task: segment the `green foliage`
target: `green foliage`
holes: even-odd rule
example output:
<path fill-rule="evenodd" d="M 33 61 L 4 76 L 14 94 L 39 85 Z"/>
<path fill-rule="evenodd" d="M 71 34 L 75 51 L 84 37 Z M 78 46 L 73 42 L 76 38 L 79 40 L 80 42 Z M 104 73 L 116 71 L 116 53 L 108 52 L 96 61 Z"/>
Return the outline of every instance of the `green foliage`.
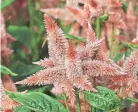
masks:
<path fill-rule="evenodd" d="M 47 85 L 43 87 L 36 88 L 32 89 L 29 89 L 28 92 L 41 92 L 42 93 L 50 91 L 53 87 L 52 83 L 51 85 Z"/>
<path fill-rule="evenodd" d="M 135 45 L 131 43 L 122 41 L 121 44 L 123 44 L 119 47 L 127 47 L 132 51 L 138 48 L 138 45 Z"/>
<path fill-rule="evenodd" d="M 38 10 L 36 10 L 36 5 L 34 1 L 35 0 L 30 0 L 26 1 L 28 2 L 28 12 L 29 10 L 30 20 L 31 20 L 29 24 L 29 29 L 31 33 L 31 44 L 30 42 L 31 46 L 31 50 L 33 54 L 32 59 L 34 61 L 38 60 L 39 56 L 38 56 L 40 52 L 38 51 L 40 50 L 39 45 L 41 38 L 45 30 L 43 20 L 43 16 L 42 12 L 41 12 Z M 34 29 L 35 27 L 35 31 Z"/>
<path fill-rule="evenodd" d="M 50 89 L 48 88 L 49 86 L 48 87 L 44 86 L 44 87 L 37 88 L 30 90 L 27 91 L 30 92 L 39 92 L 43 93 L 47 88 Z"/>
<path fill-rule="evenodd" d="M 25 64 L 17 62 L 18 63 L 13 63 L 11 66 L 11 70 L 20 75 L 17 76 L 12 78 L 15 80 L 15 81 L 24 79 L 26 77 L 37 72 L 37 71 L 41 70 L 41 67 L 36 65 L 29 64 Z"/>
<path fill-rule="evenodd" d="M 132 103 L 133 102 L 129 100 L 125 98 L 126 99 L 122 99 L 121 103 L 121 107 L 120 108 L 122 109 L 130 107 L 130 106 Z"/>
<path fill-rule="evenodd" d="M 16 108 L 15 107 L 14 112 L 32 112 L 31 109 L 27 108 L 29 107 L 24 106 L 20 106 Z"/>
<path fill-rule="evenodd" d="M 1 7 L 1 9 L 5 8 L 13 3 L 15 0 L 2 0 Z"/>
<path fill-rule="evenodd" d="M 113 109 L 109 111 L 104 111 L 107 112 L 120 112 L 120 109 L 118 108 L 114 108 L 116 109 Z"/>
<path fill-rule="evenodd" d="M 121 109 L 128 108 L 130 107 L 132 103 L 137 103 L 138 101 L 138 99 L 129 97 L 127 98 L 125 98 L 121 99 L 121 106 L 120 107 Z"/>
<path fill-rule="evenodd" d="M 85 99 L 87 101 L 93 106 L 99 109 L 107 111 L 114 109 L 120 106 L 121 102 L 120 100 L 114 92 L 104 87 L 98 86 L 96 88 L 98 92 L 96 93 L 84 91 Z"/>
<path fill-rule="evenodd" d="M 129 97 L 126 99 L 132 102 L 137 103 L 138 101 L 138 99 Z"/>
<path fill-rule="evenodd" d="M 2 65 L 0 65 L 1 71 L 1 73 L 6 74 L 6 75 L 9 74 L 13 76 L 17 76 L 17 74 L 13 72 L 9 69 L 6 67 Z"/>
<path fill-rule="evenodd" d="M 108 20 L 108 14 L 103 14 L 105 15 L 100 16 L 100 22 L 104 22 Z"/>
<path fill-rule="evenodd" d="M 96 28 L 95 29 L 96 33 L 96 37 L 99 38 L 100 38 L 101 35 L 100 31 L 101 32 L 100 26 L 101 27 L 100 21 L 100 17 L 97 17 L 96 21 L 95 25 L 96 23 Z"/>
<path fill-rule="evenodd" d="M 122 3 L 122 8 L 124 12 L 127 12 L 128 5 L 124 0 Z"/>
<path fill-rule="evenodd" d="M 79 92 L 76 88 L 75 92 L 76 98 L 77 110 L 76 108 L 77 112 L 81 112 L 81 108 L 80 101 Z"/>
<path fill-rule="evenodd" d="M 15 39 L 28 46 L 28 47 L 32 47 L 30 46 L 31 44 L 30 45 L 31 39 L 30 35 L 31 37 L 29 29 L 27 26 L 22 26 L 10 25 L 7 30 Z"/>
<path fill-rule="evenodd" d="M 84 38 L 76 36 L 71 35 L 67 33 L 64 33 L 65 37 L 68 39 L 77 40 L 82 42 L 86 42 L 86 40 Z"/>
<path fill-rule="evenodd" d="M 126 97 L 128 98 L 122 98 L 121 101 L 121 108 L 120 106 L 121 109 L 128 108 L 130 107 L 132 103 L 137 103 L 138 101 L 138 99 L 130 97 Z"/>
<path fill-rule="evenodd" d="M 124 53 L 117 53 L 117 56 L 116 54 L 113 60 L 116 62 L 119 62 L 117 61 L 121 60 L 122 56 L 123 58 Z"/>
<path fill-rule="evenodd" d="M 45 94 L 37 92 L 34 92 L 22 94 L 15 93 L 8 91 L 6 91 L 6 92 L 10 98 L 22 104 L 32 110 L 40 112 L 60 112 L 58 111 L 62 112 L 66 112 L 66 109 L 65 108 L 60 102 L 53 98 Z"/>
<path fill-rule="evenodd" d="M 114 49 L 115 54 L 114 52 L 113 60 L 116 62 L 117 62 L 122 59 L 123 55 L 125 60 L 131 53 L 132 52 L 138 48 L 138 45 L 137 45 L 127 42 L 122 41 L 119 45 L 118 48 L 118 49 L 116 52 Z M 127 50 L 122 52 L 118 52 L 122 49 L 124 48 L 127 48 Z M 117 44 L 114 45 L 117 46 Z"/>
<path fill-rule="evenodd" d="M 63 21 L 62 20 L 60 23 L 60 25 L 62 29 L 65 33 L 69 33 L 70 29 L 71 31 L 72 25 L 73 24 L 65 25 Z"/>

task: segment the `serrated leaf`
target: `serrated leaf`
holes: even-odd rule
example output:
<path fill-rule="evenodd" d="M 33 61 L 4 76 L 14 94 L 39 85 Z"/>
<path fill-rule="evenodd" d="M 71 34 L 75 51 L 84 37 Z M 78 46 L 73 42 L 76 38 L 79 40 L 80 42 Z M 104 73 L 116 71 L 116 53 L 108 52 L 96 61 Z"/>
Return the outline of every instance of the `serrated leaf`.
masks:
<path fill-rule="evenodd" d="M 118 108 L 114 108 L 116 109 L 113 109 L 109 111 L 104 111 L 107 112 L 120 112 L 120 109 Z"/>
<path fill-rule="evenodd" d="M 13 76 L 17 76 L 17 74 L 13 72 L 9 69 L 6 67 L 2 65 L 0 65 L 1 71 L 1 73 L 5 74 L 9 74 Z"/>
<path fill-rule="evenodd" d="M 14 109 L 14 112 L 32 112 L 31 109 L 30 109 L 25 106 L 22 106 L 22 105 Z"/>
<path fill-rule="evenodd" d="M 115 93 L 115 92 L 105 87 L 100 86 L 96 86 L 96 88 L 101 95 L 109 98 L 110 99 L 111 97 L 114 101 L 118 101 L 119 104 L 120 100 L 116 94 Z"/>
<path fill-rule="evenodd" d="M 66 112 L 66 110 L 64 106 L 57 100 L 45 94 L 37 92 L 34 92 L 22 94 L 15 93 L 8 91 L 6 91 L 6 92 L 10 98 L 16 101 L 29 108 L 32 110 L 40 112 L 57 112 L 61 111 L 62 112 Z"/>
<path fill-rule="evenodd" d="M 2 0 L 1 7 L 1 9 L 5 8 L 14 2 L 14 0 Z"/>
<path fill-rule="evenodd" d="M 85 99 L 87 101 L 93 106 L 97 108 L 103 110 L 107 110 L 105 111 L 110 110 L 111 110 L 119 106 L 120 106 L 121 103 L 119 99 L 116 94 L 112 91 L 104 87 L 98 86 L 95 88 L 99 91 L 96 93 L 84 91 Z"/>

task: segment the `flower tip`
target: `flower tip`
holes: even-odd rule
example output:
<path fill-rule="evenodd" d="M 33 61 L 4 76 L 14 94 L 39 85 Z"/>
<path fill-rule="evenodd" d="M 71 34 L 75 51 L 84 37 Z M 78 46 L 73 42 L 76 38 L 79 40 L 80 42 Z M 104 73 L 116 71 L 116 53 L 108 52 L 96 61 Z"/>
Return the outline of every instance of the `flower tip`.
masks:
<path fill-rule="evenodd" d="M 31 62 L 34 64 L 39 65 L 39 62 Z"/>
<path fill-rule="evenodd" d="M 120 72 L 120 75 L 126 75 L 128 74 L 124 72 Z"/>
<path fill-rule="evenodd" d="M 50 17 L 46 14 L 44 14 L 44 18 L 48 18 Z"/>
<path fill-rule="evenodd" d="M 17 81 L 19 82 L 15 82 L 15 84 L 19 84 L 18 85 L 23 83 L 21 82 L 23 81 Z"/>
<path fill-rule="evenodd" d="M 45 9 L 42 9 L 41 7 L 40 11 L 44 13 L 45 13 Z"/>
<path fill-rule="evenodd" d="M 92 88 L 93 93 L 94 92 L 99 92 L 94 88 Z"/>

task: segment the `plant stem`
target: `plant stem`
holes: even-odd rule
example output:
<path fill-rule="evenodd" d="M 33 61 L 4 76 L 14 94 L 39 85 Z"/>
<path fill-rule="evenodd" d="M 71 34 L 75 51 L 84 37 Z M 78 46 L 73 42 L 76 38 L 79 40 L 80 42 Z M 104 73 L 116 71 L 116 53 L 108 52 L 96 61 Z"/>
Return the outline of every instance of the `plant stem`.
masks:
<path fill-rule="evenodd" d="M 77 89 L 75 92 L 76 98 L 77 110 L 77 112 L 81 112 L 81 108 L 79 95 L 79 91 Z"/>
<path fill-rule="evenodd" d="M 64 99 L 67 110 L 67 112 L 70 112 L 68 105 L 67 99 L 65 94 L 64 96 Z"/>
<path fill-rule="evenodd" d="M 86 101 L 84 97 L 84 112 L 86 112 Z M 85 96 L 84 96 L 85 97 Z"/>
<path fill-rule="evenodd" d="M 112 58 L 113 45 L 113 41 L 115 40 L 115 30 L 114 25 L 113 23 L 112 32 L 111 42 L 110 49 L 110 58 Z"/>
<path fill-rule="evenodd" d="M 97 38 L 100 38 L 101 35 L 100 30 L 100 17 L 97 17 L 96 22 L 96 34 Z"/>
<path fill-rule="evenodd" d="M 28 7 L 30 18 L 30 25 L 31 39 L 31 47 L 33 55 L 32 57 L 33 61 L 36 61 L 38 58 L 38 44 L 36 42 L 36 35 L 34 31 L 34 18 L 33 20 L 34 16 L 33 10 L 34 6 L 34 1 L 32 0 L 28 0 Z"/>
<path fill-rule="evenodd" d="M 95 89 L 96 85 L 96 80 L 97 79 L 93 78 L 93 86 Z M 96 108 L 93 106 L 91 106 L 91 112 L 96 112 Z"/>

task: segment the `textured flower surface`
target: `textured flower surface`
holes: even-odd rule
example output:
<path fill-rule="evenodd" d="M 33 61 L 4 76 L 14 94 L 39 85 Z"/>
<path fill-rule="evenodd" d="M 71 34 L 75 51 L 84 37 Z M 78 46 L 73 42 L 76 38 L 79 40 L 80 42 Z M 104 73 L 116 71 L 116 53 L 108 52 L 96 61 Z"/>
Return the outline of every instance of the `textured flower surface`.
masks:
<path fill-rule="evenodd" d="M 130 57 L 129 57 L 126 59 L 122 68 L 122 71 L 126 72 L 128 74 L 125 76 L 117 76 L 110 79 L 111 80 L 111 84 L 108 86 L 110 87 L 114 90 L 117 90 L 120 96 L 133 97 L 133 96 L 136 91 L 137 94 L 138 90 L 138 80 L 137 76 L 138 68 L 138 49 L 135 50 L 135 51 L 131 53 Z M 123 88 L 123 92 L 122 90 Z"/>
<path fill-rule="evenodd" d="M 7 33 L 5 27 L 4 18 L 1 12 L 0 11 L 0 16 L 1 16 L 0 20 L 1 22 L 0 31 L 1 37 L 0 35 L 1 43 L 1 55 L 4 56 L 2 57 L 7 56 L 13 52 L 13 50 L 12 50 L 8 47 L 9 43 L 13 42 L 15 40 L 11 35 Z"/>
<path fill-rule="evenodd" d="M 4 75 L 3 81 L 3 85 L 1 81 L 0 87 L 1 85 L 1 101 L 2 111 L 5 112 L 13 112 L 13 109 L 20 105 L 20 104 L 13 100 L 9 98 L 9 97 L 6 93 L 5 95 L 4 88 L 10 91 L 17 92 L 16 86 L 15 85 L 12 80 L 8 75 Z"/>
<path fill-rule="evenodd" d="M 40 60 L 39 62 L 34 62 L 34 64 L 37 64 L 44 67 L 44 69 L 29 77 L 21 81 L 15 83 L 18 84 L 28 85 L 30 86 L 35 85 L 39 85 L 54 84 L 54 87 L 52 91 L 59 94 L 64 93 L 68 96 L 71 103 L 72 104 L 74 104 L 75 98 L 74 91 L 74 87 L 83 90 L 93 91 L 97 92 L 96 91 L 93 87 L 92 80 L 94 77 L 105 76 L 124 75 L 125 73 L 118 70 L 113 66 L 105 61 L 103 62 L 100 60 L 95 60 L 95 54 L 100 44 L 103 39 L 99 40 L 93 39 L 95 35 L 94 35 L 92 30 L 91 29 L 91 33 L 89 28 L 88 33 L 88 37 L 87 41 L 92 40 L 94 41 L 87 42 L 83 47 L 79 49 L 79 48 L 76 49 L 71 40 L 67 41 L 64 36 L 63 32 L 58 26 L 49 16 L 45 14 L 44 16 L 44 20 L 47 31 L 48 37 L 49 58 L 44 58 L 44 60 Z M 90 37 L 90 34 L 91 34 L 92 37 Z"/>

